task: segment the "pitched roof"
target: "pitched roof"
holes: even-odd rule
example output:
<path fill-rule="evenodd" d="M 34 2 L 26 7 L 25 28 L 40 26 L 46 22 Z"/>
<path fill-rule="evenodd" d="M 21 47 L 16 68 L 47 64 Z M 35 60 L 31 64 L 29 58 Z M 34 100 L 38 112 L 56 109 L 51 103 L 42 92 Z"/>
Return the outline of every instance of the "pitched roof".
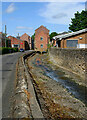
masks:
<path fill-rule="evenodd" d="M 1 35 L 3 33 L 1 32 L 0 32 Z"/>
<path fill-rule="evenodd" d="M 41 28 L 45 28 L 49 33 L 49 30 L 45 27 L 42 25 L 40 27 L 35 30 L 36 31 Z"/>
<path fill-rule="evenodd" d="M 60 39 L 70 37 L 76 35 L 86 32 L 87 32 L 87 28 L 85 29 L 84 29 L 74 32 L 66 34 L 54 36 L 53 39 L 57 40 L 56 39 L 62 40 Z"/>
<path fill-rule="evenodd" d="M 12 38 L 13 38 L 17 40 L 23 41 L 22 40 L 17 38 L 13 36 L 9 36 L 7 37 L 11 39 Z"/>
<path fill-rule="evenodd" d="M 21 37 L 25 35 L 29 36 L 30 37 L 27 33 L 24 33 Z"/>

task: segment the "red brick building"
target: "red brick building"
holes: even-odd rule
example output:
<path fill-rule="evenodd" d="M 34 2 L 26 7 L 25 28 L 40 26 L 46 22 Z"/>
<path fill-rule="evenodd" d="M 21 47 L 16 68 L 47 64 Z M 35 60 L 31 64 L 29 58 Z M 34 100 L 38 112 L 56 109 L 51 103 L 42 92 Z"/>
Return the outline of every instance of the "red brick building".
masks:
<path fill-rule="evenodd" d="M 4 33 L 0 32 L 0 47 L 11 47 L 11 40 L 6 37 Z"/>
<path fill-rule="evenodd" d="M 37 29 L 35 31 L 35 43 L 34 41 L 35 47 L 36 52 L 37 51 L 42 51 L 40 52 L 45 51 L 47 50 L 47 46 L 49 42 L 49 30 L 45 27 L 43 25 L 41 26 Z"/>
<path fill-rule="evenodd" d="M 11 47 L 14 48 L 20 48 L 18 49 L 23 48 L 24 48 L 23 45 L 23 41 L 16 38 L 12 36 L 8 36 L 8 37 L 11 41 Z"/>
<path fill-rule="evenodd" d="M 28 34 L 24 33 L 20 38 L 21 40 L 26 41 L 28 42 L 30 50 L 31 48 L 31 38 Z"/>
<path fill-rule="evenodd" d="M 53 39 L 54 47 L 56 45 L 61 48 L 87 48 L 87 28 L 85 29 L 74 32 L 62 35 L 60 35 L 53 37 Z"/>
<path fill-rule="evenodd" d="M 5 37 L 2 36 L 2 32 L 0 32 L 0 47 L 5 47 Z"/>
<path fill-rule="evenodd" d="M 12 36 L 8 36 L 8 37 L 11 41 L 11 47 L 14 48 L 18 48 L 19 49 L 23 48 L 24 50 L 28 50 L 29 48 L 28 42 L 26 41 L 24 41 L 20 39 L 16 38 Z"/>

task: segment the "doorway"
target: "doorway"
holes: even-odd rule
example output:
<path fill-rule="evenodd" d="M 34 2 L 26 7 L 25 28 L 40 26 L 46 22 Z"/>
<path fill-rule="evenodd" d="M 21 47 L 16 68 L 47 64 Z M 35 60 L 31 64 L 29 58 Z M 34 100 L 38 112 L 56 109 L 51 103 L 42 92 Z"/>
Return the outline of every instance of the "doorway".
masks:
<path fill-rule="evenodd" d="M 57 44 L 60 49 L 61 45 L 61 41 L 59 40 L 58 42 L 57 40 Z"/>

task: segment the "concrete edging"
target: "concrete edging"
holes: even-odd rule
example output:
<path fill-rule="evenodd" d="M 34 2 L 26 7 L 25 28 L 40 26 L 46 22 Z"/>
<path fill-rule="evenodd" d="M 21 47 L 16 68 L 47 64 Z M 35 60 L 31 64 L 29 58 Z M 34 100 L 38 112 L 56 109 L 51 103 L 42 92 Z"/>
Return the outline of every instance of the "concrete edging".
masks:
<path fill-rule="evenodd" d="M 36 52 L 34 51 L 30 53 L 29 53 L 22 56 L 21 55 L 21 60 L 20 62 L 22 63 L 20 63 L 22 67 L 23 69 L 23 71 L 21 71 L 23 76 L 21 80 L 18 80 L 18 78 L 17 78 L 17 82 L 15 94 L 16 98 L 15 96 L 14 112 L 14 115 L 13 113 L 14 118 L 39 118 L 44 119 L 44 117 L 41 110 L 36 97 L 35 91 L 33 86 L 32 79 L 29 73 L 25 64 L 25 61 L 27 57 L 32 56 L 33 52 L 34 53 Z M 19 94 L 19 96 L 16 95 Z M 17 67 L 19 67 L 22 68 L 19 66 Z M 19 59 L 20 61 L 20 58 Z"/>

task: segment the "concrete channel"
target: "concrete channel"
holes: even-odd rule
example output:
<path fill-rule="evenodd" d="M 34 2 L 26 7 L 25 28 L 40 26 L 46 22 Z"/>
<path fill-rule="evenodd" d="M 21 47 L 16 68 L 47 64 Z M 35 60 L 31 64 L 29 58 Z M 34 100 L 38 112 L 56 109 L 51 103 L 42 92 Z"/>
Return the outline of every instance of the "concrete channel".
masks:
<path fill-rule="evenodd" d="M 43 64 L 39 64 L 38 62 L 39 62 L 37 58 L 42 56 L 39 56 L 35 53 L 37 52 L 34 51 L 30 53 L 29 54 L 25 54 L 19 58 L 17 65 L 16 81 L 15 84 L 15 94 L 14 101 L 13 114 L 13 118 L 22 118 L 39 119 L 45 119 L 47 116 L 44 114 L 46 109 L 43 111 L 44 108 L 39 99 L 38 91 L 35 85 L 35 80 L 33 78 L 33 73 L 31 71 L 31 66 L 30 67 L 28 63 L 29 61 L 28 62 L 29 58 L 32 63 L 31 65 L 33 66 L 33 65 L 37 67 L 38 67 L 38 68 L 34 69 L 34 73 L 36 73 L 36 70 L 39 68 L 40 68 L 43 69 L 44 73 L 45 77 L 47 76 L 49 77 L 48 82 L 50 78 L 53 80 L 52 82 L 54 86 L 56 82 L 57 83 L 55 87 L 56 88 L 58 83 L 57 82 L 61 83 L 61 81 L 56 81 L 59 80 L 60 80 L 57 76 L 56 73 L 53 71 L 52 70 L 50 67 L 46 66 L 47 62 L 43 67 Z M 68 95 L 69 93 L 66 92 L 64 87 L 63 89 L 67 96 L 67 97 L 65 95 L 62 97 L 71 98 L 70 99 L 74 106 L 74 103 L 76 103 L 81 106 L 79 107 L 78 111 L 79 109 L 80 111 L 82 105 L 83 111 L 84 109 L 84 107 L 82 103 L 83 102 L 81 102 L 72 96 L 72 100 L 70 95 Z M 84 111 L 83 112 L 81 112 L 80 118 L 84 116 L 85 115 Z M 59 91 L 62 89 L 62 88 L 59 84 L 60 90 L 58 87 Z M 60 78 L 62 74 L 63 75 L 61 71 L 59 71 L 59 73 L 61 72 L 60 76 Z M 77 115 L 75 114 L 76 116 L 73 117 L 79 118 L 77 116 L 79 113 Z M 33 60 L 33 55 L 35 58 Z M 35 62 L 34 60 L 36 60 L 38 61 Z M 51 82 L 50 80 L 50 84 L 51 86 Z M 51 73 L 49 74 L 47 74 L 47 73 Z M 67 82 L 66 79 L 65 81 Z M 54 87 L 53 90 L 54 92 Z M 36 56 L 37 55 L 37 57 L 34 56 Z M 45 75 L 45 71 L 46 73 Z M 54 74 L 52 74 L 53 72 Z M 54 75 L 55 75 L 56 75 L 55 77 Z M 63 79 L 62 81 L 64 81 Z M 48 114 L 50 113 L 46 113 Z M 47 115 L 49 116 L 51 115 Z M 44 57 L 43 58 L 44 60 Z M 48 85 L 49 87 L 49 84 Z M 60 95 L 60 92 L 59 93 Z M 51 104 L 50 105 L 51 107 Z M 45 118 L 44 117 L 45 115 Z M 81 105 L 80 104 L 81 103 Z"/>
<path fill-rule="evenodd" d="M 13 113 L 13 118 L 29 118 L 34 119 L 39 118 L 44 119 L 44 116 L 43 115 L 37 99 L 34 87 L 33 85 L 31 76 L 27 69 L 27 66 L 25 64 L 25 59 L 26 61 L 27 57 L 30 57 L 36 54 L 36 52 L 31 52 L 31 53 L 23 55 L 23 56 L 19 58 L 16 69 L 17 71 L 16 75 L 15 90 L 14 102 Z"/>

